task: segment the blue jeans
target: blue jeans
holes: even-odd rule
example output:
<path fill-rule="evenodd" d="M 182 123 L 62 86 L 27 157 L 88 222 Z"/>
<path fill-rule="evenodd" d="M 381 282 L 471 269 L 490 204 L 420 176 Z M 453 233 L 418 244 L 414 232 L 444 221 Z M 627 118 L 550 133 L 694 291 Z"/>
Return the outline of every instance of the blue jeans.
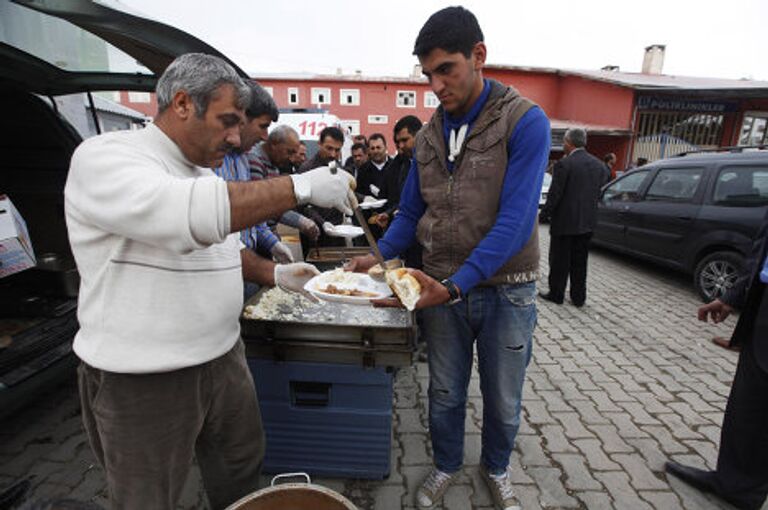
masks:
<path fill-rule="evenodd" d="M 483 402 L 482 443 L 481 462 L 491 474 L 500 474 L 506 471 L 519 427 L 523 384 L 526 369 L 531 357 L 533 332 L 537 318 L 535 300 L 535 281 L 525 284 L 475 288 L 470 291 L 461 302 L 453 305 L 443 305 L 422 310 L 424 331 L 428 346 L 430 382 L 429 387 L 429 423 L 436 467 L 445 473 L 454 473 L 462 467 L 467 393 L 473 361 L 473 345 L 477 341 L 478 364 Z"/>

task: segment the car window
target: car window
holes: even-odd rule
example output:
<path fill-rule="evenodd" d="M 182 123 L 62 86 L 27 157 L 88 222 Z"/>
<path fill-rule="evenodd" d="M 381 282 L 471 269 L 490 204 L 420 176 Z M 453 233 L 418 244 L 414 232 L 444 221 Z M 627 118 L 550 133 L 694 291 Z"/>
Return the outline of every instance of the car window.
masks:
<path fill-rule="evenodd" d="M 718 205 L 737 206 L 760 206 L 768 204 L 768 166 L 748 166 L 733 166 L 725 167 L 719 172 L 714 191 L 714 203 Z"/>
<path fill-rule="evenodd" d="M 99 37 L 67 21 L 9 2 L 1 2 L 0 7 L 0 41 L 45 61 L 63 70 L 73 72 L 81 71 L 92 72 L 115 72 L 138 73 L 151 76 L 153 73 L 130 56 Z"/>
<path fill-rule="evenodd" d="M 645 196 L 645 200 L 665 201 L 686 202 L 691 201 L 702 180 L 702 176 L 704 172 L 704 168 L 681 168 L 677 169 L 661 169 L 650 186 Z"/>
<path fill-rule="evenodd" d="M 644 170 L 631 173 L 620 178 L 606 188 L 603 193 L 602 198 L 603 202 L 620 201 L 635 201 L 639 199 L 639 191 L 649 172 Z"/>

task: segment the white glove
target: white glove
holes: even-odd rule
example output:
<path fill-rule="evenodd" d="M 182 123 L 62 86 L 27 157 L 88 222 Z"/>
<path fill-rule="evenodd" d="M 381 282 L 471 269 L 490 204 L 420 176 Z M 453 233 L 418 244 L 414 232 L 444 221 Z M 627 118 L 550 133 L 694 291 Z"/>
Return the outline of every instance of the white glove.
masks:
<path fill-rule="evenodd" d="M 290 176 L 293 181 L 294 191 L 298 204 L 303 205 L 309 203 L 319 207 L 335 208 L 349 215 L 353 214 L 349 201 L 348 192 L 355 187 L 355 180 L 350 174 L 343 170 L 337 170 L 335 174 L 331 173 L 329 167 L 323 166 L 302 174 L 295 174 Z"/>
<path fill-rule="evenodd" d="M 301 233 L 305 234 L 309 238 L 314 241 L 319 237 L 320 233 L 319 227 L 317 225 L 314 221 L 304 216 L 299 219 L 298 227 Z"/>
<path fill-rule="evenodd" d="M 378 187 L 372 184 L 369 187 L 370 190 L 374 197 L 378 197 L 380 190 Z"/>
<path fill-rule="evenodd" d="M 362 202 L 363 204 L 373 202 L 377 200 L 375 197 L 369 195 L 365 195 Z"/>
<path fill-rule="evenodd" d="M 324 222 L 323 225 L 323 229 L 326 234 L 331 235 L 333 234 L 335 226 L 332 223 L 328 222 Z"/>
<path fill-rule="evenodd" d="M 298 293 L 316 303 L 320 301 L 317 298 L 304 289 L 304 285 L 312 278 L 320 273 L 317 268 L 309 264 L 302 262 L 297 263 L 285 264 L 276 264 L 274 271 L 274 275 L 275 285 L 286 291 Z"/>
<path fill-rule="evenodd" d="M 274 244 L 270 250 L 270 252 L 274 259 L 279 263 L 290 263 L 294 262 L 294 259 L 292 253 L 288 247 L 282 242 L 279 241 Z"/>

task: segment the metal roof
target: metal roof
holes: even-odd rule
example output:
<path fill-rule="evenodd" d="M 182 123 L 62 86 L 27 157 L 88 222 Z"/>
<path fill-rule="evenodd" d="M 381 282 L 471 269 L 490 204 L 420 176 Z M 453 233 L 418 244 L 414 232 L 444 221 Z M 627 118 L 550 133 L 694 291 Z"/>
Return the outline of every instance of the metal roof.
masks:
<path fill-rule="evenodd" d="M 659 75 L 603 70 L 558 69 L 543 67 L 515 66 L 488 64 L 486 68 L 496 70 L 505 70 L 521 72 L 553 74 L 564 76 L 578 76 L 586 79 L 610 83 L 639 90 L 654 91 L 726 91 L 757 92 L 768 95 L 768 81 L 745 79 L 734 79 L 680 76 L 663 74 Z"/>
<path fill-rule="evenodd" d="M 603 82 L 642 91 L 683 92 L 696 94 L 715 93 L 719 95 L 732 95 L 740 97 L 768 97 L 768 81 L 745 79 L 736 79 L 714 78 L 667 75 L 657 75 L 617 71 L 599 70 L 560 69 L 545 67 L 517 66 L 489 64 L 484 67 L 490 70 L 550 74 L 560 76 L 576 76 L 590 80 Z M 253 78 L 257 80 L 336 81 L 379 83 L 406 83 L 427 85 L 426 77 L 403 76 L 399 77 L 385 76 L 368 76 L 360 74 L 328 74 L 298 73 L 262 73 L 252 73 Z"/>

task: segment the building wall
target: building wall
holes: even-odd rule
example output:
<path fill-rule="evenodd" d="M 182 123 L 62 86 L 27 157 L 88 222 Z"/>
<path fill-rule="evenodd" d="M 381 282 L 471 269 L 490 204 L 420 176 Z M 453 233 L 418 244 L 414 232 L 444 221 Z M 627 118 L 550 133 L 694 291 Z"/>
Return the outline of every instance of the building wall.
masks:
<path fill-rule="evenodd" d="M 554 117 L 559 119 L 576 121 L 591 124 L 630 129 L 634 102 L 634 91 L 629 88 L 584 79 L 580 77 L 570 76 L 561 77 L 558 102 Z"/>
<path fill-rule="evenodd" d="M 359 121 L 359 132 L 366 135 L 379 132 L 386 136 L 391 154 L 395 151 L 392 131 L 397 120 L 408 115 L 415 115 L 424 123 L 430 118 L 436 107 L 425 107 L 425 94 L 431 90 L 425 82 L 378 82 L 350 80 L 284 80 L 261 78 L 255 77 L 261 85 L 270 89 L 279 108 L 317 108 L 318 104 L 312 102 L 312 89 L 329 89 L 330 95 L 327 102 L 318 106 L 337 116 L 342 121 Z M 415 104 L 411 107 L 397 107 L 397 91 L 411 91 L 415 93 Z M 359 95 L 359 104 L 355 105 L 343 104 L 341 94 L 342 90 L 356 91 Z M 298 89 L 298 102 L 294 104 L 289 103 L 289 89 Z M 386 116 L 386 123 L 371 122 L 370 116 Z"/>

